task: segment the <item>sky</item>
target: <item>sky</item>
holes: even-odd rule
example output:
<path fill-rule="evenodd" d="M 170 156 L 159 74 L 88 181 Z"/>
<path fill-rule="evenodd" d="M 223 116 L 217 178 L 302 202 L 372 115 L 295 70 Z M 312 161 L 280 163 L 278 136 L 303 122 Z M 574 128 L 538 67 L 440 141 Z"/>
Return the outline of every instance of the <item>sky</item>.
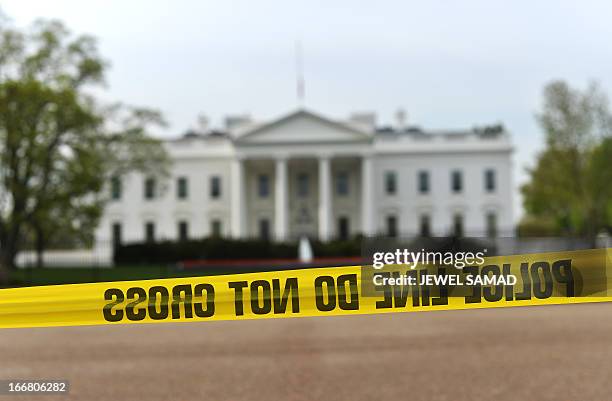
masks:
<path fill-rule="evenodd" d="M 103 99 L 159 109 L 171 125 L 162 135 L 173 137 L 196 125 L 197 115 L 206 114 L 213 127 L 221 127 L 225 115 L 247 113 L 260 121 L 286 114 L 299 106 L 296 91 L 296 40 L 302 42 L 306 108 L 340 120 L 357 111 L 375 111 L 380 124 L 392 124 L 397 109 L 405 109 L 409 123 L 428 129 L 459 129 L 501 122 L 512 135 L 515 146 L 515 214 L 518 220 L 521 214 L 518 186 L 527 179 L 525 168 L 533 164 L 535 155 L 543 147 L 543 136 L 534 117 L 540 105 L 543 85 L 558 78 L 584 89 L 590 80 L 598 80 L 605 91 L 612 91 L 612 54 L 610 50 L 612 3 L 584 1 L 375 1 L 300 1 L 80 0 L 4 0 L 0 8 L 21 28 L 40 18 L 61 19 L 73 32 L 96 35 L 102 55 L 111 63 Z"/>

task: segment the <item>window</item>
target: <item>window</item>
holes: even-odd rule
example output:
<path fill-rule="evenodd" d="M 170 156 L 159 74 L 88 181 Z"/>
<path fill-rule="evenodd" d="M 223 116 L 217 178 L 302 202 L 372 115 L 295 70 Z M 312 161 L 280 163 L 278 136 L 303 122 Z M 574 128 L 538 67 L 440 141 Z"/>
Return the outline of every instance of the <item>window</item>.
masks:
<path fill-rule="evenodd" d="M 179 221 L 178 224 L 178 237 L 179 241 L 186 241 L 188 238 L 188 222 L 186 221 Z"/>
<path fill-rule="evenodd" d="M 463 181 L 461 171 L 457 170 L 453 170 L 451 174 L 451 186 L 452 192 L 456 193 L 460 193 L 462 191 L 463 187 Z"/>
<path fill-rule="evenodd" d="M 347 172 L 345 171 L 341 171 L 343 172 L 338 172 L 336 176 L 336 192 L 338 196 L 347 196 L 349 193 L 349 177 Z"/>
<path fill-rule="evenodd" d="M 179 177 L 177 180 L 177 195 L 178 199 L 187 199 L 188 195 L 188 181 L 186 177 Z"/>
<path fill-rule="evenodd" d="M 121 223 L 113 223 L 112 226 L 112 242 L 114 247 L 120 246 L 122 242 L 122 228 Z"/>
<path fill-rule="evenodd" d="M 453 216 L 453 234 L 458 237 L 462 237 L 464 232 L 464 227 L 463 216 L 458 213 Z"/>
<path fill-rule="evenodd" d="M 147 222 L 145 225 L 145 234 L 146 242 L 150 243 L 155 241 L 155 224 L 152 222 Z"/>
<path fill-rule="evenodd" d="M 211 221 L 210 233 L 212 237 L 221 237 L 222 229 L 222 225 L 220 220 L 216 219 L 215 219 Z"/>
<path fill-rule="evenodd" d="M 497 236 L 497 216 L 494 212 L 490 212 L 486 214 L 486 225 L 487 235 L 488 237 L 493 238 Z"/>
<path fill-rule="evenodd" d="M 429 215 L 428 214 L 424 214 L 420 216 L 419 227 L 419 232 L 421 237 L 430 237 L 431 235 L 431 220 Z"/>
<path fill-rule="evenodd" d="M 300 173 L 297 178 L 298 182 L 297 184 L 298 188 L 298 197 L 304 198 L 308 196 L 309 190 L 309 175 L 306 173 Z"/>
<path fill-rule="evenodd" d="M 340 240 L 347 240 L 349 237 L 349 221 L 348 217 L 344 216 L 338 218 L 338 236 Z"/>
<path fill-rule="evenodd" d="M 392 171 L 388 171 L 385 175 L 385 186 L 386 192 L 388 195 L 392 195 L 396 194 L 397 190 L 396 174 Z"/>
<path fill-rule="evenodd" d="M 259 235 L 260 239 L 265 240 L 267 240 L 266 241 L 270 239 L 270 224 L 268 219 L 267 218 L 263 218 L 259 220 Z"/>
<path fill-rule="evenodd" d="M 429 193 L 430 189 L 429 176 L 429 172 L 423 170 L 418 172 L 418 189 L 419 193 L 424 194 Z"/>
<path fill-rule="evenodd" d="M 488 169 L 486 170 L 485 171 L 485 190 L 488 192 L 494 192 L 496 188 L 496 182 L 495 171 L 492 169 Z"/>
<path fill-rule="evenodd" d="M 118 200 L 121 198 L 122 192 L 122 185 L 120 177 L 114 176 L 116 177 L 112 177 L 111 182 L 111 198 L 114 200 Z"/>
<path fill-rule="evenodd" d="M 218 199 L 221 195 L 221 180 L 219 176 L 212 176 L 210 180 L 210 197 L 214 199 Z"/>
<path fill-rule="evenodd" d="M 260 198 L 267 198 L 269 195 L 270 190 L 269 185 L 269 176 L 266 174 L 260 174 L 258 177 L 258 193 Z"/>
<path fill-rule="evenodd" d="M 156 181 L 154 178 L 150 177 L 145 180 L 145 182 L 144 195 L 145 199 L 150 200 L 155 198 L 156 192 Z"/>
<path fill-rule="evenodd" d="M 397 218 L 395 215 L 389 215 L 391 216 L 387 216 L 386 222 L 387 226 L 387 236 L 392 237 L 397 237 L 398 233 L 398 229 Z"/>

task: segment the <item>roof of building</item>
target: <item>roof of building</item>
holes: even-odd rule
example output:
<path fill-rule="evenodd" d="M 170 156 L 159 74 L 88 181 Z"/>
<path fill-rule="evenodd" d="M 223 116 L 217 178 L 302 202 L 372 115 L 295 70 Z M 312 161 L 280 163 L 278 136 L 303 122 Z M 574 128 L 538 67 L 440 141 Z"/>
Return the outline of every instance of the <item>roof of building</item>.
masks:
<path fill-rule="evenodd" d="M 459 143 L 463 142 L 474 143 L 484 140 L 501 140 L 509 144 L 509 136 L 502 124 L 489 125 L 459 130 L 426 130 L 415 124 L 400 128 L 389 125 L 377 126 L 372 125 L 370 129 L 362 125 L 356 125 L 352 123 L 329 118 L 305 109 L 299 109 L 280 117 L 264 123 L 257 123 L 247 118 L 244 126 L 236 125 L 231 129 L 222 130 L 214 129 L 203 132 L 192 129 L 188 130 L 181 136 L 169 141 L 178 144 L 187 144 L 198 142 L 213 144 L 218 144 L 242 141 L 268 129 L 279 126 L 285 122 L 302 117 L 313 119 L 329 127 L 334 127 L 351 132 L 358 138 L 373 138 L 375 142 L 388 143 L 446 143 Z"/>

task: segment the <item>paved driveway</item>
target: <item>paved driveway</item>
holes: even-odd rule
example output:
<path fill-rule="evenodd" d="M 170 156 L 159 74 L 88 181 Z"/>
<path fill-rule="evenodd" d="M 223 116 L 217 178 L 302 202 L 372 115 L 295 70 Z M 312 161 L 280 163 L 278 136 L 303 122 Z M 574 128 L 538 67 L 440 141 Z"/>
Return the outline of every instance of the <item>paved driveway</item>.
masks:
<path fill-rule="evenodd" d="M 610 400 L 612 394 L 612 304 L 592 304 L 461 311 L 414 313 L 349 317 L 309 318 L 256 321 L 33 329 L 0 329 L 0 378 L 67 378 L 72 382 L 69 399 L 80 400 L 328 400 L 466 400 L 483 399 L 506 400 Z"/>

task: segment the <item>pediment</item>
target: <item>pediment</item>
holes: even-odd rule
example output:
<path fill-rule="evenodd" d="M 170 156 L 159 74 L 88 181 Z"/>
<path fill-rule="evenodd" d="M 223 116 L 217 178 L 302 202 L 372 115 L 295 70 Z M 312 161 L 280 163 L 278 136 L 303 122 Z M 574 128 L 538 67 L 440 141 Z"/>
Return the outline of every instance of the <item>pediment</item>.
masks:
<path fill-rule="evenodd" d="M 372 137 L 371 133 L 366 132 L 343 123 L 338 122 L 304 110 L 303 109 L 243 133 L 235 140 L 239 143 L 246 144 L 265 144 L 282 143 L 286 144 L 295 143 L 332 143 L 363 142 L 370 141 Z"/>

